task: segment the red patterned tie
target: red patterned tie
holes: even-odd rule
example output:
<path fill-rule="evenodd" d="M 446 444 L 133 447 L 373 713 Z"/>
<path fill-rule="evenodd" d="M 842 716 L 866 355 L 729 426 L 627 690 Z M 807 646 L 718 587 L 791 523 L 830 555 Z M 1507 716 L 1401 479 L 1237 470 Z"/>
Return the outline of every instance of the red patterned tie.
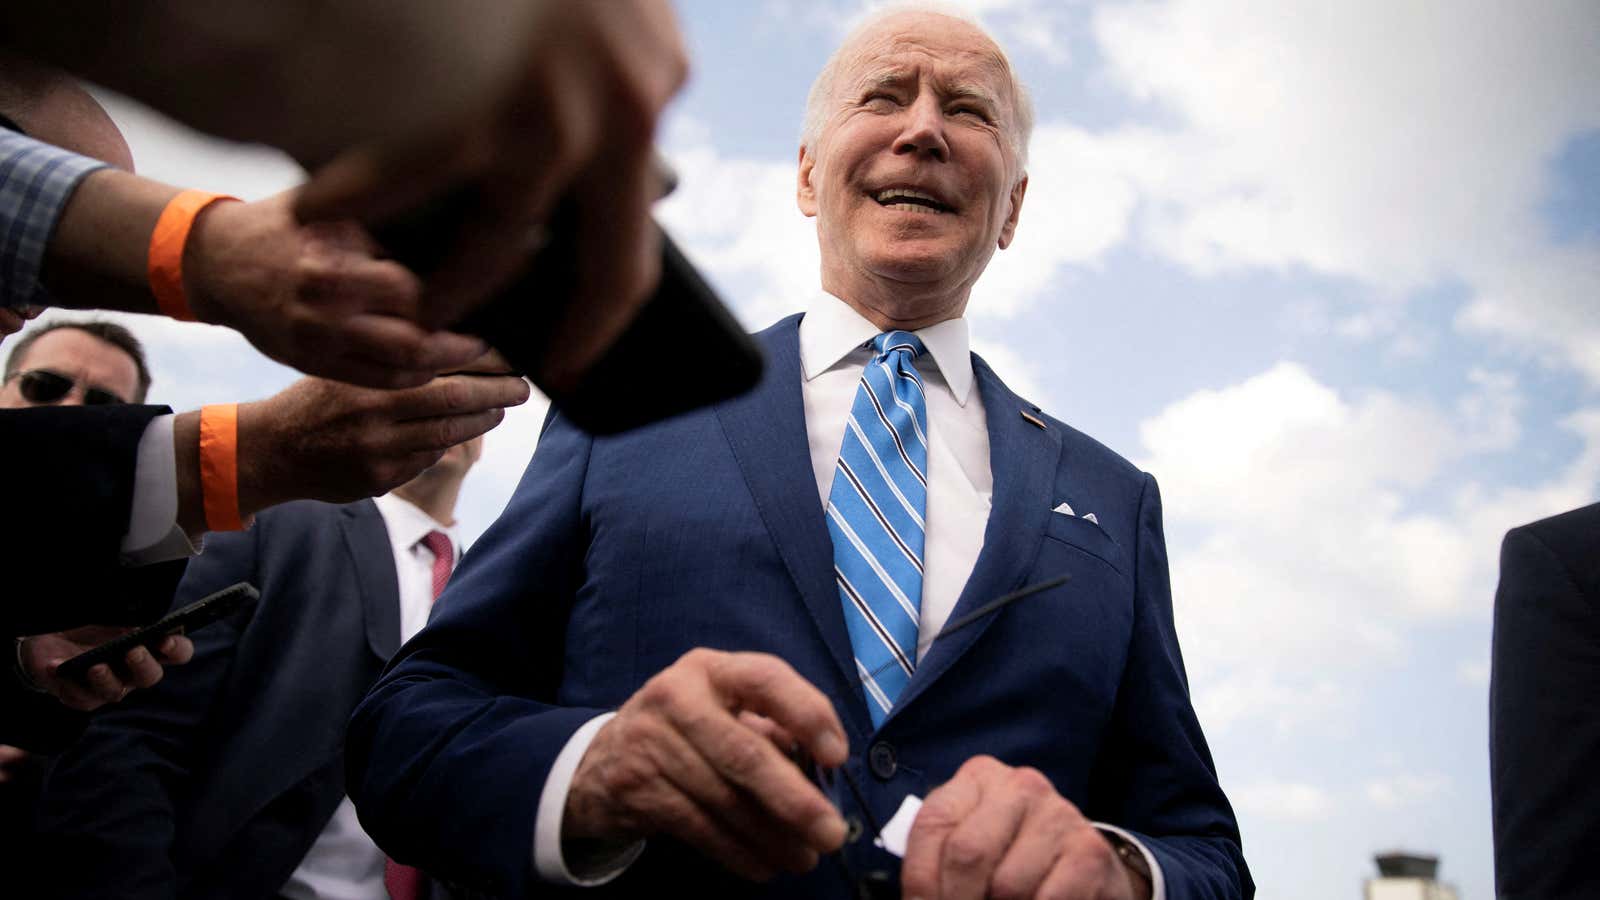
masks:
<path fill-rule="evenodd" d="M 420 871 L 414 867 L 401 864 L 387 858 L 385 862 L 384 883 L 391 900 L 419 900 L 423 895 L 424 877 Z M 434 556 L 432 567 L 432 595 L 435 601 L 445 588 L 453 567 L 454 553 L 450 538 L 443 532 L 435 530 L 426 534 L 418 543 L 427 548 Z"/>
<path fill-rule="evenodd" d="M 419 542 L 433 553 L 432 582 L 433 598 L 437 599 L 444 589 L 453 568 L 454 557 L 453 548 L 449 537 L 441 531 L 435 530 L 427 533 Z"/>

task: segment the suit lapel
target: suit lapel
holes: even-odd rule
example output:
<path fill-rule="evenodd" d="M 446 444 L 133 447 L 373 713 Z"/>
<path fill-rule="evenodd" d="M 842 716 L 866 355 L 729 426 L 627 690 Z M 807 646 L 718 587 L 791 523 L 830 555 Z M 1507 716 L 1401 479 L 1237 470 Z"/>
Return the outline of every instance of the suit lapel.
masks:
<path fill-rule="evenodd" d="M 1038 426 L 1037 408 L 1013 394 L 979 356 L 973 355 L 974 371 L 986 413 L 994 491 L 980 556 L 948 620 L 953 622 L 986 603 L 1021 587 L 1034 564 L 1049 516 L 1061 451 L 1061 436 L 1054 430 Z M 956 662 L 986 631 L 1001 609 L 932 644 L 885 722 L 891 720 Z M 1037 421 L 1023 417 L 1024 411 Z"/>
<path fill-rule="evenodd" d="M 344 506 L 340 524 L 362 597 L 366 637 L 369 648 L 382 662 L 390 659 L 399 647 L 400 630 L 398 588 L 393 552 L 381 515 L 371 500 Z"/>
<path fill-rule="evenodd" d="M 851 686 L 856 683 L 853 655 L 833 574 L 832 545 L 815 490 L 800 386 L 801 378 L 797 327 L 800 316 L 791 316 L 761 334 L 768 355 L 766 376 L 749 394 L 717 406 L 717 413 L 759 512 L 797 589 L 842 675 Z M 855 701 L 851 706 L 863 722 L 869 721 L 859 689 L 846 692 Z"/>

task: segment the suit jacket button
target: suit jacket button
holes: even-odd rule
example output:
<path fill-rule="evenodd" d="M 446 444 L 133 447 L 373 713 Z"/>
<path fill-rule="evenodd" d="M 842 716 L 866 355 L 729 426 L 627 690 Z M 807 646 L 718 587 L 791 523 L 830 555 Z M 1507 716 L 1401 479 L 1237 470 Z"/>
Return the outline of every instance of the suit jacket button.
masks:
<path fill-rule="evenodd" d="M 878 779 L 886 781 L 893 777 L 897 769 L 897 759 L 895 749 L 888 743 L 880 741 L 873 744 L 869 750 L 868 759 L 870 770 Z"/>

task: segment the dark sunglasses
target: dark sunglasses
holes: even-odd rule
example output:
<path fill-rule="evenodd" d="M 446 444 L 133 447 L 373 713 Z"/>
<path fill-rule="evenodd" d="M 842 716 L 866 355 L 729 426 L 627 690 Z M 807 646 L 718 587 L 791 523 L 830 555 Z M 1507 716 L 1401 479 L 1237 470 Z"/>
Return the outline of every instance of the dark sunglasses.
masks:
<path fill-rule="evenodd" d="M 50 405 L 58 402 L 68 394 L 76 383 L 74 379 L 47 369 L 34 369 L 17 374 L 21 396 L 30 403 L 38 405 Z M 128 402 L 112 391 L 100 387 L 88 386 L 84 393 L 84 405 L 110 405 L 123 404 Z"/>

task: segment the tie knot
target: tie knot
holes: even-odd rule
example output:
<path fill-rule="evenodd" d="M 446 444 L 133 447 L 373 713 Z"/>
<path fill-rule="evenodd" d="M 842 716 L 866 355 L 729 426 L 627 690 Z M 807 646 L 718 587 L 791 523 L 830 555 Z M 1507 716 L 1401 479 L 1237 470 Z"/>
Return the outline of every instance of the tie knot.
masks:
<path fill-rule="evenodd" d="M 429 532 L 418 542 L 432 552 L 436 559 L 446 560 L 453 564 L 453 548 L 449 537 L 442 531 L 434 530 Z"/>
<path fill-rule="evenodd" d="M 925 352 L 925 348 L 920 339 L 910 332 L 899 330 L 893 330 L 881 334 L 875 337 L 872 342 L 876 354 L 880 357 L 887 357 L 899 351 L 908 351 L 913 360 Z"/>

